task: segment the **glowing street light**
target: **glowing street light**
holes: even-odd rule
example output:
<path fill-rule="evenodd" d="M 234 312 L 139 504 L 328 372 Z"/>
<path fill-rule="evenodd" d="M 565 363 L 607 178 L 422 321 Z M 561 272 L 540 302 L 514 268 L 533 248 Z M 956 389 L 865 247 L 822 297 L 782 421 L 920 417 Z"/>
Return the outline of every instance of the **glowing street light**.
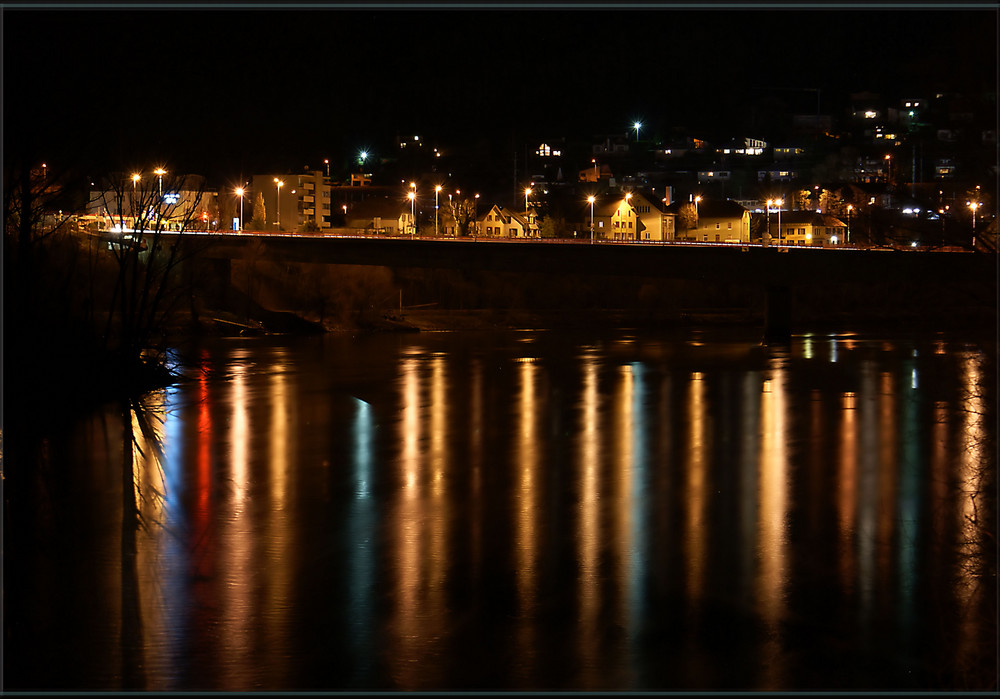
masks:
<path fill-rule="evenodd" d="M 162 178 L 166 171 L 162 168 L 158 168 L 153 172 L 158 176 L 159 182 L 159 193 L 162 197 Z"/>
<path fill-rule="evenodd" d="M 636 134 L 636 140 L 638 143 L 639 137 L 639 131 L 641 127 L 641 123 L 637 120 L 633 125 L 634 130 L 635 128 Z"/>
<path fill-rule="evenodd" d="M 324 163 L 326 167 L 326 177 L 330 178 L 329 159 L 324 159 Z"/>
<path fill-rule="evenodd" d="M 241 232 L 244 226 L 243 221 L 243 200 L 245 191 L 243 187 L 237 187 L 235 190 L 235 194 L 239 197 L 240 203 L 240 211 L 239 228 Z"/>
<path fill-rule="evenodd" d="M 778 244 L 781 245 L 782 243 L 781 212 L 781 208 L 783 204 L 783 199 L 777 199 L 773 201 L 778 211 Z"/>
<path fill-rule="evenodd" d="M 478 234 L 478 201 L 480 197 L 479 193 L 474 194 L 474 217 L 473 222 L 474 238 L 476 238 Z"/>
<path fill-rule="evenodd" d="M 435 188 L 435 237 L 439 236 L 438 235 L 438 201 L 439 193 L 442 189 L 441 185 L 436 185 Z"/>
<path fill-rule="evenodd" d="M 276 218 L 275 225 L 280 227 L 280 189 L 284 183 L 283 181 L 276 177 L 274 181 L 276 185 Z"/>
<path fill-rule="evenodd" d="M 771 236 L 770 233 L 769 220 L 769 216 L 771 208 L 774 203 L 774 199 L 768 199 L 766 202 L 766 227 L 765 238 L 763 244 L 765 247 L 769 245 Z"/>
<path fill-rule="evenodd" d="M 696 220 L 698 216 L 698 209 L 699 209 L 698 205 L 702 199 L 702 197 L 700 196 L 695 196 L 693 201 L 694 201 L 695 206 L 696 210 Z"/>
<path fill-rule="evenodd" d="M 972 245 L 973 249 L 975 248 L 976 238 L 976 228 L 975 230 L 976 222 L 976 211 L 980 206 L 980 202 L 969 202 L 968 205 L 972 212 Z"/>
<path fill-rule="evenodd" d="M 526 215 L 528 210 L 529 202 L 529 197 L 532 192 L 532 188 L 526 188 L 525 191 L 525 207 Z"/>
<path fill-rule="evenodd" d="M 590 225 L 591 237 L 591 243 L 594 244 L 594 203 L 596 198 L 593 195 L 589 196 L 587 201 L 589 202 L 591 210 L 591 221 Z"/>
<path fill-rule="evenodd" d="M 137 184 L 140 180 L 141 179 L 141 175 L 137 173 L 133 173 L 132 176 L 133 187 L 133 191 L 135 192 Z"/>
<path fill-rule="evenodd" d="M 411 236 L 415 234 L 415 200 L 416 194 L 414 189 L 410 189 L 412 190 L 408 193 L 408 197 L 411 203 Z M 411 187 L 416 185 L 411 182 Z"/>
<path fill-rule="evenodd" d="M 848 244 L 850 243 L 850 216 L 853 209 L 853 205 L 847 204 L 847 227 L 845 243 Z"/>

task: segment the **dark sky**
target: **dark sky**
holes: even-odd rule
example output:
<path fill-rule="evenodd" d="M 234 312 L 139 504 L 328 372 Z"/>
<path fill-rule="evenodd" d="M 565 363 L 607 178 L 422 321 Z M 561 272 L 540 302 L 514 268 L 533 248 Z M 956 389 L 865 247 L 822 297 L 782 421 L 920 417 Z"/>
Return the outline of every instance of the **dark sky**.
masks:
<path fill-rule="evenodd" d="M 788 99 L 815 104 L 815 93 L 795 93 L 796 88 L 821 88 L 824 111 L 851 91 L 927 95 L 928 90 L 981 88 L 996 83 L 996 12 L 992 10 L 699 10 L 661 9 L 485 10 L 481 9 L 355 10 L 332 8 L 289 10 L 277 6 L 264 9 L 188 9 L 4 10 L 4 144 L 8 157 L 22 146 L 39 159 L 92 162 L 92 168 L 130 168 L 145 161 L 168 161 L 185 170 L 219 176 L 231 173 L 320 167 L 323 158 L 344 159 L 361 147 L 388 149 L 399 134 L 418 134 L 441 143 L 623 132 L 638 118 L 654 133 L 676 127 L 721 128 L 740 121 L 748 101 L 765 89 L 781 88 Z"/>

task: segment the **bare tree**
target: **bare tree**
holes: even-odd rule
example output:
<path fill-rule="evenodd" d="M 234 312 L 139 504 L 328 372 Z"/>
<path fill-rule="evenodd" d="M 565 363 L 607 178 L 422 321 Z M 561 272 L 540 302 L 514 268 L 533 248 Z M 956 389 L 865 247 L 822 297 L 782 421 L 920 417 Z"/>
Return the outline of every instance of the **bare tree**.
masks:
<path fill-rule="evenodd" d="M 449 201 L 447 205 L 442 207 L 448 217 L 456 228 L 456 235 L 460 237 L 466 237 L 474 233 L 474 228 L 477 204 L 475 198 L 455 198 Z"/>
<path fill-rule="evenodd" d="M 205 194 L 204 185 L 199 182 L 196 189 L 187 189 L 188 177 L 172 176 L 168 179 L 139 184 L 121 177 L 110 177 L 98 198 L 104 210 L 113 214 L 114 226 L 107 232 L 108 249 L 114 260 L 116 273 L 102 338 L 105 350 L 119 357 L 127 366 L 144 363 L 148 358 L 158 362 L 163 348 L 158 342 L 169 316 L 177 310 L 183 284 L 178 271 L 179 265 L 194 252 L 184 254 L 180 239 L 184 232 L 194 227 L 204 209 Z"/>

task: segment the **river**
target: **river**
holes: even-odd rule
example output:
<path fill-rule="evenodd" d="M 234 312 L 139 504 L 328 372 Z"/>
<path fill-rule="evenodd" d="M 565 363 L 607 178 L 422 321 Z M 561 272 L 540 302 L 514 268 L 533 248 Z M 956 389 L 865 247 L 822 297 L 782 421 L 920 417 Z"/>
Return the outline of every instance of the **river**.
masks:
<path fill-rule="evenodd" d="M 992 342 L 942 335 L 814 332 L 773 347 L 740 330 L 703 328 L 669 332 L 530 330 L 211 339 L 178 350 L 173 359 L 184 380 L 148 396 L 138 414 L 114 405 L 69 416 L 40 444 L 37 474 L 19 484 L 22 512 L 5 535 L 5 689 L 202 691 L 359 690 L 907 690 L 996 689 L 996 348 Z M 121 446 L 134 436 L 131 466 Z"/>

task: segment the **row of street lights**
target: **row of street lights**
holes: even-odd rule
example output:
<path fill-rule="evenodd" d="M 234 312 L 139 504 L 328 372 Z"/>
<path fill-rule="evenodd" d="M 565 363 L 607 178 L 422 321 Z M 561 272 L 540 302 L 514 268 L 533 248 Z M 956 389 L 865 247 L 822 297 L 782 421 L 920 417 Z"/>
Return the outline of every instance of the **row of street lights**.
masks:
<path fill-rule="evenodd" d="M 769 217 L 771 209 L 776 207 L 778 214 L 778 233 L 779 245 L 781 238 L 781 209 L 784 200 L 779 198 L 766 200 L 767 224 L 767 234 L 770 239 L 770 230 Z M 407 195 L 411 205 L 411 235 L 415 234 L 415 214 L 416 182 L 410 182 L 410 190 Z M 440 184 L 435 186 L 435 237 L 439 236 L 439 195 L 443 188 Z M 587 199 L 591 209 L 591 222 L 590 226 L 591 242 L 594 242 L 595 233 L 594 226 L 594 205 L 597 197 L 590 195 Z M 243 199 L 247 189 L 238 186 L 234 191 L 240 200 L 240 230 L 243 230 Z M 276 212 L 277 223 L 280 224 L 280 189 L 285 183 L 275 176 L 277 201 Z M 850 243 L 851 216 L 854 206 L 849 204 L 846 206 L 847 220 L 846 243 Z M 973 245 L 975 245 L 975 219 L 977 209 L 981 206 L 980 202 L 967 202 L 973 216 Z M 160 193 L 162 196 L 162 176 L 167 173 L 163 168 L 157 168 L 153 173 L 159 176 L 160 186 Z M 529 198 L 533 191 L 530 187 L 525 189 L 525 210 L 527 214 L 529 206 Z M 132 177 L 133 189 L 142 177 L 136 172 Z M 694 203 L 697 217 L 698 205 L 703 197 L 697 196 L 692 199 Z M 631 196 L 629 192 L 625 199 L 626 203 Z M 448 193 L 449 201 L 452 202 L 452 194 Z M 475 194 L 477 205 L 480 194 Z"/>
<path fill-rule="evenodd" d="M 166 174 L 166 170 L 162 168 L 157 168 L 152 172 L 158 176 L 158 192 L 162 197 L 162 177 Z M 142 178 L 141 173 L 133 173 L 132 175 L 133 191 L 135 191 L 138 183 Z"/>
<path fill-rule="evenodd" d="M 409 182 L 410 191 L 406 194 L 411 204 L 411 235 L 415 235 L 415 202 L 417 195 L 415 182 Z M 440 193 L 443 189 L 443 185 L 437 184 L 435 188 L 435 237 L 439 237 L 439 199 Z M 474 219 L 477 214 L 479 194 L 474 194 L 475 208 Z M 452 193 L 448 193 L 449 203 L 452 203 Z M 461 194 L 461 190 L 456 190 L 455 194 Z"/>

